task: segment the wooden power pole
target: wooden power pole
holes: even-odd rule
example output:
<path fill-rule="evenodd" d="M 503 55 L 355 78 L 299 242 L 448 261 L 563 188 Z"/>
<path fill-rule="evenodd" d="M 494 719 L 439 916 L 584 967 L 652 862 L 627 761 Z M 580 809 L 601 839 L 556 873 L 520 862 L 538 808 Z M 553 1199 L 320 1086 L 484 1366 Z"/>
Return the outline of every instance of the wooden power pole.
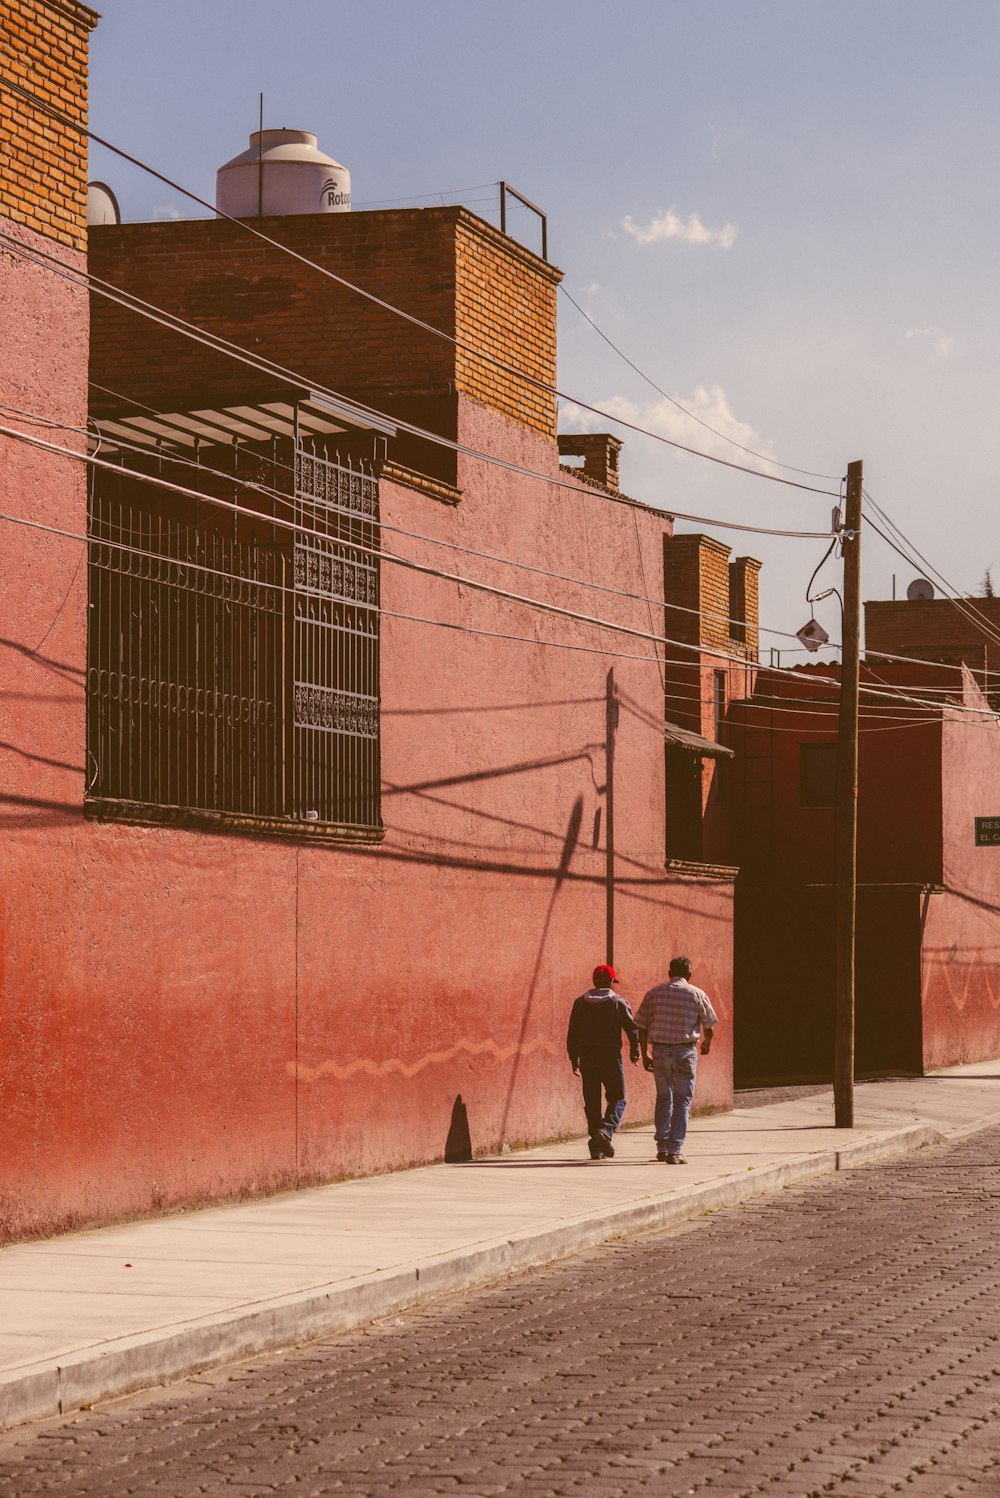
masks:
<path fill-rule="evenodd" d="M 841 680 L 838 739 L 835 815 L 835 1048 L 834 1069 L 835 1127 L 854 1127 L 854 1037 L 857 862 L 858 724 L 860 657 L 860 558 L 863 464 L 857 460 L 848 466 L 843 545 L 844 581 Z"/>

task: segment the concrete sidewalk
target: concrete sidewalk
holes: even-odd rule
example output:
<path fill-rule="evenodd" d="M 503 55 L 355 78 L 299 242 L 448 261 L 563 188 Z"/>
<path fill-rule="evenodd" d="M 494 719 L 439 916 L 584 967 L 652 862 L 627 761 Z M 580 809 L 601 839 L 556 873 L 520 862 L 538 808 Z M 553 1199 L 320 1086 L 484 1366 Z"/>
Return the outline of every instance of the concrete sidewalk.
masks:
<path fill-rule="evenodd" d="M 663 1226 L 819 1175 L 954 1138 L 1000 1122 L 1000 1061 L 957 1068 L 920 1079 L 858 1085 L 855 1129 L 835 1132 L 830 1092 L 693 1121 L 684 1168 L 656 1163 L 649 1126 L 618 1134 L 614 1161 L 590 1162 L 584 1140 L 455 1165 L 434 1166 L 0 1249 L 0 1428 L 59 1413 L 110 1396 L 386 1315 L 431 1294 L 466 1288 L 623 1234 Z"/>

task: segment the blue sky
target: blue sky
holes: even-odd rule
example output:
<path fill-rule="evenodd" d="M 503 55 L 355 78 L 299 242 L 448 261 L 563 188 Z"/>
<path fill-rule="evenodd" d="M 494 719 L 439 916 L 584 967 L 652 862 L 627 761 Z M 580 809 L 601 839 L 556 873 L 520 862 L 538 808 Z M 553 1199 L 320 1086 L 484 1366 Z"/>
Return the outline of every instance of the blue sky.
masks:
<path fill-rule="evenodd" d="M 977 591 L 987 565 L 1000 566 L 993 409 L 998 383 L 997 250 L 1000 5 L 979 0 L 618 0 L 270 0 L 106 0 L 92 46 L 92 128 L 211 200 L 216 167 L 245 148 L 264 91 L 266 123 L 314 130 L 322 148 L 349 167 L 356 205 L 442 194 L 496 220 L 495 182 L 503 176 L 549 213 L 551 258 L 565 271 L 565 286 L 614 342 L 669 395 L 739 441 L 785 463 L 835 476 L 860 457 L 871 492 L 958 590 Z M 829 500 L 727 472 L 624 432 L 623 487 L 652 504 L 762 525 L 817 530 L 829 525 Z M 561 297 L 559 385 L 572 395 L 695 447 L 741 460 L 740 452 L 690 422 L 623 363 Z M 738 550 L 763 557 L 762 619 L 793 630 L 809 616 L 803 592 L 822 545 L 717 531 Z M 113 184 L 128 220 L 190 214 L 181 197 L 95 147 L 90 173 Z M 917 574 L 869 532 L 864 544 L 864 596 L 887 597 Z M 832 599 L 816 611 L 835 639 L 840 629 Z M 511 224 L 532 245 L 536 230 L 527 214 Z M 607 426 L 568 409 L 564 425 Z M 837 581 L 832 563 L 815 586 Z"/>

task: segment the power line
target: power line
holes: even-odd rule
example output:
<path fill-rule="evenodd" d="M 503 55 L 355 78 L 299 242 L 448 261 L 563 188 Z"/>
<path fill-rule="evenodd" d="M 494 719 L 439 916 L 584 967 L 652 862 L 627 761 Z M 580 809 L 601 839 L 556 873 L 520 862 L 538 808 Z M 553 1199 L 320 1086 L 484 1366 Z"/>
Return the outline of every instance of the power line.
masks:
<path fill-rule="evenodd" d="M 512 365 L 435 327 L 359 286 L 252 226 L 248 221 L 235 218 L 144 162 L 91 131 L 88 127 L 9 79 L 5 79 L 6 86 L 14 93 L 56 119 L 210 211 L 217 217 L 237 225 L 241 229 L 373 304 L 482 361 L 490 364 L 546 394 L 554 395 L 606 420 L 675 449 L 727 468 L 808 492 L 837 497 L 832 492 L 748 467 L 689 447 L 624 420 L 574 397 Z"/>
<path fill-rule="evenodd" d="M 470 635 L 526 644 L 543 649 L 556 649 L 651 665 L 663 664 L 657 656 L 625 652 L 486 629 L 454 621 L 437 619 L 379 607 L 380 616 Z M 0 522 L 14 524 L 82 543 L 84 556 L 87 545 L 121 551 L 150 560 L 171 562 L 189 572 L 202 572 L 217 578 L 245 583 L 245 577 L 208 564 L 186 561 L 110 538 L 90 536 L 0 511 Z M 740 711 L 782 712 L 795 717 L 822 717 L 835 724 L 836 708 L 832 703 L 829 708 L 784 706 L 753 697 L 732 699 L 729 707 Z M 795 728 L 771 724 L 767 730 L 772 733 L 789 733 L 801 738 L 803 733 L 823 733 L 825 728 Z M 909 719 L 889 726 L 903 728 L 937 720 L 929 708 L 930 716 Z M 886 708 L 868 708 L 863 710 L 866 721 L 878 720 L 891 712 Z M 691 705 L 690 693 L 665 693 L 665 700 Z M 267 583 L 268 591 L 293 595 L 296 589 L 280 583 Z M 663 719 L 654 721 L 648 713 L 645 717 L 650 726 L 663 727 Z M 782 703 L 791 705 L 796 699 L 778 699 Z M 28 653 L 37 654 L 43 640 Z M 797 699 L 814 705 L 816 699 Z M 74 571 L 73 584 L 79 571 L 79 563 Z M 862 731 L 884 731 L 876 728 L 863 728 Z M 972 726 L 990 726 L 976 722 Z"/>
<path fill-rule="evenodd" d="M 558 572 L 509 557 L 468 547 L 453 541 L 420 533 L 380 520 L 381 529 L 404 537 L 562 582 L 625 599 L 731 625 L 744 626 L 744 620 L 651 597 L 648 593 L 636 593 L 592 580 Z M 239 480 L 236 475 L 177 453 L 157 453 L 159 460 L 230 480 L 235 478 L 240 485 L 280 502 L 286 510 L 293 511 L 293 500 L 290 494 L 256 481 Z M 87 436 L 94 435 L 85 427 L 59 422 L 41 414 L 0 401 L 0 409 L 17 415 L 32 423 L 63 431 L 70 431 Z M 116 437 L 113 446 L 147 457 L 151 448 Z M 765 634 L 797 639 L 793 633 L 757 623 Z M 292 473 L 291 466 L 274 459 L 267 460 L 284 472 Z M 140 407 L 154 415 L 163 415 L 153 408 L 137 402 Z M 638 563 L 643 567 L 640 550 Z M 120 399 L 116 392 L 106 391 Z"/>
<path fill-rule="evenodd" d="M 425 575 L 452 582 L 561 618 L 609 630 L 658 645 L 664 645 L 729 663 L 744 671 L 757 670 L 757 663 L 702 644 L 694 644 L 654 634 L 490 585 L 481 581 L 428 566 L 392 552 L 340 538 L 299 523 L 274 516 L 157 477 L 121 467 L 91 455 L 0 425 L 0 435 L 136 482 L 143 483 L 259 522 L 306 536 L 314 536 L 329 542 L 333 538 L 339 546 Z M 867 695 L 934 709 L 941 706 L 896 689 L 861 688 Z M 792 668 L 767 668 L 775 676 L 839 689 L 838 679 L 811 674 L 806 676 Z M 93 537 L 87 538 L 20 517 L 4 515 L 5 520 L 78 540 L 89 539 L 96 544 L 119 544 Z M 974 718 L 994 717 L 991 711 L 956 706 L 952 710 Z M 654 662 L 659 658 L 644 656 L 638 658 Z M 603 650 L 594 653 L 611 654 Z"/>
<path fill-rule="evenodd" d="M 351 205 L 355 208 L 371 207 L 413 202 L 420 202 L 435 198 L 454 197 L 461 197 L 467 193 L 480 192 L 497 186 L 496 182 L 481 183 L 453 190 L 428 192 L 423 194 L 379 200 L 363 200 Z M 493 199 L 483 199 L 480 201 L 489 201 Z"/>
<path fill-rule="evenodd" d="M 231 219 L 230 215 L 220 214 L 223 218 L 228 218 L 253 234 L 271 244 L 276 248 L 309 265 L 314 269 L 340 283 L 357 294 L 408 320 L 423 328 L 434 335 L 442 338 L 458 347 L 465 349 L 476 357 L 484 358 L 502 368 L 516 377 L 526 380 L 547 391 L 558 395 L 563 399 L 573 400 L 573 398 L 560 391 L 556 387 L 537 381 L 532 377 L 501 361 L 495 359 L 489 355 L 484 355 L 481 351 L 466 345 L 437 329 L 413 317 L 352 283 L 305 257 L 256 230 L 244 222 L 236 219 Z M 9 88 L 54 117 L 60 119 L 65 123 L 137 166 L 155 176 L 183 194 L 200 203 L 212 212 L 213 206 L 181 186 L 138 159 L 130 156 L 119 148 L 104 140 L 79 123 L 38 98 L 27 90 L 22 89 L 18 85 L 11 83 Z M 469 456 L 488 462 L 495 462 L 515 471 L 549 482 L 560 484 L 559 480 L 523 469 L 518 465 L 510 464 L 486 454 L 478 453 L 473 450 L 461 449 L 458 444 L 454 444 L 455 451 L 466 451 Z M 678 518 L 690 519 L 694 521 L 726 527 L 744 529 L 771 534 L 800 535 L 804 536 L 811 533 L 801 533 L 773 530 L 769 528 L 743 527 L 734 522 L 728 522 L 706 517 L 682 515 Z M 700 453 L 681 444 L 675 443 L 657 433 L 649 432 L 632 424 L 624 422 L 620 424 L 672 446 L 715 462 L 723 462 L 724 466 L 740 468 L 742 466 L 729 464 L 708 454 Z M 403 429 L 412 431 L 417 435 L 424 437 L 428 440 L 441 442 L 449 446 L 454 445 L 436 434 L 426 433 L 422 429 L 407 427 L 401 423 Z M 139 301 L 126 294 L 128 300 L 112 296 L 112 300 L 118 300 L 121 305 L 128 306 L 134 311 L 139 310 L 135 304 Z M 609 414 L 580 401 L 574 401 L 583 409 L 591 410 L 595 414 L 612 419 Z M 168 322 L 163 319 L 153 319 L 164 321 L 164 325 L 172 327 L 174 331 L 180 331 L 179 325 L 183 321 L 179 319 L 172 319 Z M 214 335 L 210 335 L 209 346 L 218 346 L 226 344 L 226 340 L 216 339 Z M 267 367 L 260 361 L 252 361 L 243 353 L 244 362 L 253 363 L 256 368 L 263 369 Z M 755 470 L 741 469 L 758 477 L 776 478 L 775 476 L 763 474 Z M 573 488 L 574 492 L 587 492 L 574 484 L 565 486 Z M 808 489 L 812 492 L 822 492 L 803 485 L 793 485 L 793 487 Z M 86 284 L 91 278 L 84 277 L 75 284 Z M 471 580 L 466 580 L 469 586 L 486 586 L 476 583 Z M 268 372 L 272 374 L 278 370 L 279 366 L 271 366 Z M 893 522 L 883 515 L 884 519 L 896 529 Z M 812 533 L 815 537 L 821 537 L 824 533 Z M 91 284 L 96 284 L 98 278 L 92 278 Z M 787 483 L 790 481 L 775 479 L 778 482 Z M 23 254 L 23 247 L 17 246 L 18 250 Z M 390 559 L 392 554 L 386 553 L 386 558 Z M 888 540 L 882 531 L 878 533 Z M 603 621 L 592 620 L 591 621 L 599 624 Z M 202 337 L 201 341 L 205 342 L 209 340 Z M 236 345 L 230 345 L 235 352 Z M 409 562 L 403 565 L 417 565 Z M 68 275 L 66 279 L 74 279 Z M 802 472 L 809 472 L 804 470 L 796 470 Z M 509 595 L 513 598 L 518 595 Z M 605 627 L 616 627 L 609 625 Z"/>
<path fill-rule="evenodd" d="M 462 553 L 511 566 L 585 588 L 604 592 L 632 601 L 652 605 L 654 601 L 648 594 L 638 594 L 595 583 L 590 580 L 553 572 L 490 553 L 485 553 L 453 543 L 440 543 L 452 547 Z M 173 461 L 191 468 L 200 473 L 209 473 L 235 482 L 242 487 L 278 500 L 287 509 L 291 509 L 292 501 L 289 495 L 265 485 L 253 481 L 241 480 L 237 476 L 209 466 L 198 464 L 179 455 L 168 457 L 167 461 Z M 454 579 L 469 586 L 485 588 L 490 586 L 477 580 L 462 577 L 425 566 L 410 559 L 401 558 L 397 554 L 383 550 L 379 551 L 343 541 L 342 544 L 351 546 L 368 554 L 376 555 L 387 561 L 395 560 L 402 565 L 409 565 L 444 579 Z M 85 428 L 69 426 L 52 421 L 35 413 L 30 413 L 0 402 L 0 407 L 56 427 L 60 430 L 71 430 L 83 435 L 87 434 Z M 389 530 L 406 537 L 434 544 L 436 539 L 379 521 L 382 530 Z M 683 644 L 686 649 L 707 651 L 707 647 L 699 647 L 687 642 L 678 642 L 664 636 L 658 636 L 652 632 L 641 635 L 658 643 L 677 645 Z M 143 479 L 148 477 L 132 469 L 125 469 L 113 464 L 105 463 L 101 465 L 117 476 Z M 259 520 L 270 522 L 274 519 L 246 506 L 234 505 L 237 512 Z M 946 693 L 949 688 L 935 684 L 911 684 L 911 688 L 917 691 Z M 527 599 L 522 595 L 496 590 L 501 596 L 523 602 L 532 602 L 545 609 L 550 606 L 541 601 Z M 798 675 L 797 679 L 801 681 L 807 680 L 839 687 L 835 678 L 822 678 L 815 675 L 805 676 Z M 697 669 L 697 663 L 671 662 L 671 669 L 688 668 Z M 688 613 L 699 614 L 698 610 L 668 603 L 667 607 Z M 188 496 L 199 495 L 200 491 L 188 490 L 182 487 L 165 484 Z M 726 660 L 736 661 L 743 666 L 751 664 L 743 657 L 724 656 Z M 794 668 L 761 667 L 762 670 L 788 671 L 795 677 Z M 72 451 L 50 444 L 55 450 L 72 455 Z M 292 522 L 284 522 L 296 530 L 304 531 L 303 527 Z M 895 688 L 889 683 L 883 683 L 895 694 L 901 689 Z M 598 623 L 606 623 L 591 616 L 580 616 Z M 901 661 L 911 660 L 917 664 L 915 658 L 897 657 Z M 785 633 L 771 630 L 763 626 L 768 633 Z M 656 606 L 662 606 L 664 601 L 656 599 Z M 744 621 L 729 619 L 730 623 L 741 623 Z M 723 616 L 705 615 L 711 617 L 722 619 Z M 925 662 L 929 665 L 940 664 L 933 662 Z M 20 434 L 30 441 L 26 434 Z M 162 485 L 166 482 L 158 479 Z M 145 451 L 139 447 L 138 452 Z M 224 505 L 228 502 L 218 501 Z"/>
<path fill-rule="evenodd" d="M 649 633 L 630 626 L 565 608 L 559 605 L 502 589 L 477 579 L 439 569 L 381 548 L 371 547 L 339 537 L 331 538 L 329 534 L 292 520 L 264 514 L 257 510 L 171 482 L 154 475 L 123 468 L 98 457 L 53 443 L 1 424 L 0 434 L 34 447 L 142 483 L 288 531 L 329 541 L 334 539 L 338 545 L 424 575 L 456 583 L 493 596 L 563 618 L 624 634 L 660 645 L 665 644 L 730 662 L 745 669 L 752 664 L 744 657 L 735 656 L 704 645 L 696 645 Z"/>
<path fill-rule="evenodd" d="M 1000 644 L 1000 635 L 990 621 L 944 577 L 916 547 L 866 490 L 865 494 L 870 506 L 875 512 L 913 554 L 908 556 L 895 541 L 869 519 L 869 523 L 897 555 L 919 570 L 928 570 L 945 590 L 947 599 L 977 630 L 995 643 Z M 920 560 L 913 561 L 914 556 Z"/>
<path fill-rule="evenodd" d="M 757 664 L 704 644 L 694 644 L 655 634 L 503 589 L 476 579 L 438 569 L 383 549 L 336 537 L 337 545 L 425 575 L 452 582 L 559 617 L 624 634 L 659 645 L 665 645 L 728 662 L 744 670 L 751 669 Z M 290 520 L 263 514 L 246 506 L 179 485 L 153 475 L 139 473 L 90 455 L 0 425 L 0 433 L 35 447 L 108 471 L 117 476 L 140 482 L 286 530 L 329 540 L 328 534 Z M 790 668 L 768 668 L 777 675 L 789 675 L 801 682 L 807 680 L 814 684 L 839 688 L 838 679 L 813 675 L 805 677 Z M 891 688 L 884 692 L 869 687 L 863 689 L 868 695 L 912 702 L 921 706 L 936 706 Z"/>
<path fill-rule="evenodd" d="M 225 339 L 119 289 L 88 273 L 71 270 L 55 257 L 38 250 L 29 251 L 15 239 L 0 231 L 0 240 L 14 253 L 82 289 L 89 288 L 105 298 L 178 334 L 189 338 L 273 378 L 277 378 L 299 389 L 307 385 L 315 392 L 337 400 L 346 399 L 342 395 L 270 361 L 263 360 Z M 374 412 L 409 434 L 486 464 L 590 497 L 615 498 L 604 491 L 593 490 L 575 481 L 546 474 L 471 447 L 381 412 Z M 759 526 L 672 510 L 660 512 L 668 517 L 728 529 L 799 539 L 826 539 L 828 532 L 797 531 Z M 637 503 L 621 496 L 619 502 L 631 504 Z M 639 506 L 653 511 L 652 506 Z"/>
<path fill-rule="evenodd" d="M 1000 677 L 1000 671 L 968 666 L 968 662 L 943 661 L 896 654 L 875 649 L 866 648 L 865 658 L 872 657 L 897 662 L 930 666 L 958 670 L 964 663 L 974 676 L 981 676 L 985 678 Z M 943 691 L 948 689 L 942 687 L 933 689 Z"/>
<path fill-rule="evenodd" d="M 636 364 L 624 352 L 580 305 L 562 282 L 559 289 L 605 343 L 645 382 L 686 417 L 719 438 L 751 456 L 760 460 L 802 475 L 837 482 L 840 476 L 814 472 L 780 462 L 741 443 L 696 415 L 665 390 Z"/>

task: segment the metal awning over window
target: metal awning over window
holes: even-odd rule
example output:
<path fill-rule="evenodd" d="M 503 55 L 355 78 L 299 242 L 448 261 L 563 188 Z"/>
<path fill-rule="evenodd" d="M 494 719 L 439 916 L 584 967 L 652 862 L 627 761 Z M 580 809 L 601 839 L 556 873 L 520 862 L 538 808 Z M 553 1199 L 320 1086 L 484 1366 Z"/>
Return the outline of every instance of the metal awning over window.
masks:
<path fill-rule="evenodd" d="M 205 445 L 230 444 L 235 441 L 262 442 L 278 437 L 305 440 L 367 431 L 382 437 L 395 437 L 396 425 L 388 418 L 346 399 L 335 399 L 313 392 L 290 393 L 287 399 L 238 405 L 200 408 L 179 412 L 158 412 L 138 406 L 134 412 L 117 412 L 112 416 L 94 416 L 92 422 L 106 442 L 126 441 L 155 450 L 165 448 L 193 450 Z"/>
<path fill-rule="evenodd" d="M 734 751 L 724 745 L 667 721 L 664 726 L 666 743 L 699 756 L 719 759 L 734 758 Z"/>

